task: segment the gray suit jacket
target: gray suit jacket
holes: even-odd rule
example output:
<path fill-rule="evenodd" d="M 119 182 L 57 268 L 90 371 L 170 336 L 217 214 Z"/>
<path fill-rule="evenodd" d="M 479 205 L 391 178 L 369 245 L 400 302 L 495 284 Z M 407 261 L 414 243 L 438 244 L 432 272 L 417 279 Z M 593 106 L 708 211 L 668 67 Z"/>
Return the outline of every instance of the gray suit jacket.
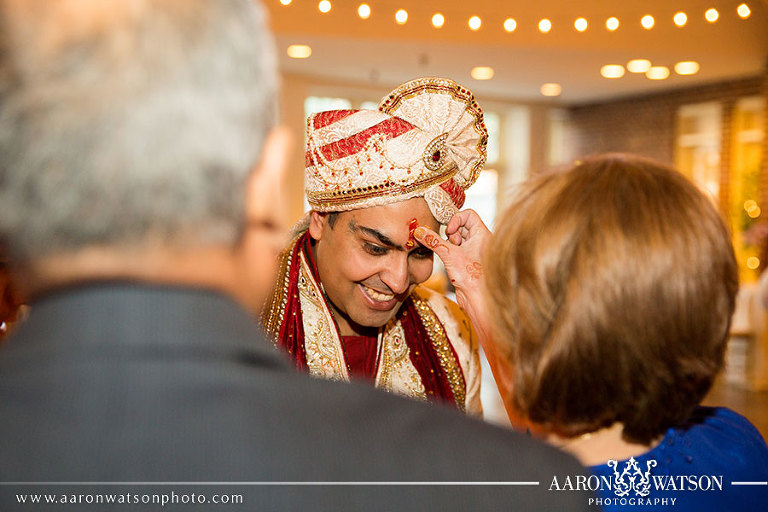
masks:
<path fill-rule="evenodd" d="M 294 373 L 283 357 L 264 341 L 253 319 L 228 299 L 210 291 L 120 283 L 96 283 L 55 292 L 33 304 L 29 319 L 0 350 L 0 502 L 0 510 L 39 510 L 20 503 L 19 495 L 40 493 L 81 500 L 77 510 L 96 495 L 121 495 L 138 510 L 153 510 L 159 495 L 180 500 L 194 493 L 210 502 L 214 495 L 242 494 L 244 505 L 200 505 L 199 510 L 586 510 L 589 496 L 578 492 L 549 491 L 551 480 L 584 471 L 572 458 L 528 438 L 479 422 L 442 407 L 409 401 L 362 385 L 327 382 Z M 536 485 L 447 485 L 462 482 L 540 482 Z"/>

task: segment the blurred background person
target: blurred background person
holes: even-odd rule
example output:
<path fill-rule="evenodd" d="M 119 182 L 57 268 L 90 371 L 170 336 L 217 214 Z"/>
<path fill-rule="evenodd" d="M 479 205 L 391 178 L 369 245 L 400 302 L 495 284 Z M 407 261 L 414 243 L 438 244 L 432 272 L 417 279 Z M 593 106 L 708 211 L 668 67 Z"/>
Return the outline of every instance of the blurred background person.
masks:
<path fill-rule="evenodd" d="M 758 431 L 743 417 L 728 408 L 699 406 L 721 368 L 738 285 L 736 265 L 728 231 L 710 200 L 680 174 L 655 162 L 627 155 L 613 155 L 586 160 L 563 172 L 542 175 L 526 182 L 499 220 L 492 238 L 473 212 L 465 212 L 448 226 L 449 242 L 435 244 L 436 234 L 421 228 L 416 237 L 436 248 L 481 333 L 512 421 L 574 455 L 614 485 L 599 489 L 607 510 L 621 509 L 619 497 L 676 498 L 675 510 L 763 510 L 768 494 L 766 486 L 734 487 L 732 481 L 768 481 L 768 447 Z M 481 259 L 486 262 L 484 280 L 478 277 Z M 660 484 L 649 475 L 665 475 Z M 482 282 L 489 294 L 483 298 Z"/>

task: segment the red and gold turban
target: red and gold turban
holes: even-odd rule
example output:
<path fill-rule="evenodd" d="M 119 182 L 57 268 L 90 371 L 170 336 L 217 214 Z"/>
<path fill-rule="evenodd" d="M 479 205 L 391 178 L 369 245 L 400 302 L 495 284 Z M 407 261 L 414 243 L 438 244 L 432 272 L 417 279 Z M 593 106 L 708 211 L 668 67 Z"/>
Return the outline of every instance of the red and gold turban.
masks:
<path fill-rule="evenodd" d="M 475 182 L 486 160 L 487 131 L 483 119 L 483 113 L 470 91 L 451 80 L 440 78 L 421 78 L 403 84 L 383 98 L 377 110 L 334 110 L 313 114 L 307 119 L 306 192 L 310 206 L 317 211 L 343 211 L 381 205 L 423 196 L 436 219 L 445 225 L 464 203 L 464 191 Z"/>

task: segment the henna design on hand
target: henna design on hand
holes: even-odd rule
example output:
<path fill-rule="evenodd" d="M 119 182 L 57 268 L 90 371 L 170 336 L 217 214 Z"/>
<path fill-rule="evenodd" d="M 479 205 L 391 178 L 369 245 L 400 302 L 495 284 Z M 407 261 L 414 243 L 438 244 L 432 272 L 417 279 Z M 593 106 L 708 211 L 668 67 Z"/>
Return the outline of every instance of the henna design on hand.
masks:
<path fill-rule="evenodd" d="M 427 234 L 424 238 L 424 244 L 429 248 L 433 250 L 433 251 L 439 247 L 444 247 L 448 252 L 449 250 L 448 246 L 444 244 L 440 238 L 432 234 Z"/>
<path fill-rule="evenodd" d="M 471 280 L 481 279 L 483 274 L 483 267 L 481 263 L 477 262 L 473 262 L 473 263 L 466 265 L 466 269 L 469 274 Z"/>

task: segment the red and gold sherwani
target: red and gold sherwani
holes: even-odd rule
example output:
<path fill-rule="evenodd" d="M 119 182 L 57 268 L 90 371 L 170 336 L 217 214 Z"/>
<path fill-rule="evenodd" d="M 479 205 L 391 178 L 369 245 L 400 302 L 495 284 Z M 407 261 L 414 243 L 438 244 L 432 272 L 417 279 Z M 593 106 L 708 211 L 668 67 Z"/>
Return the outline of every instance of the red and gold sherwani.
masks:
<path fill-rule="evenodd" d="M 404 302 L 395 317 L 379 330 L 378 339 L 371 339 L 373 350 L 370 364 L 361 370 L 378 388 L 416 399 L 447 403 L 473 415 L 481 415 L 480 392 L 480 367 L 477 342 L 469 323 L 459 307 L 441 295 L 424 287 L 417 287 Z M 345 381 L 361 373 L 350 366 L 350 340 L 340 335 L 318 277 L 309 234 L 305 231 L 295 237 L 282 254 L 275 290 L 262 316 L 265 329 L 277 345 L 288 353 L 299 369 L 321 378 Z"/>

